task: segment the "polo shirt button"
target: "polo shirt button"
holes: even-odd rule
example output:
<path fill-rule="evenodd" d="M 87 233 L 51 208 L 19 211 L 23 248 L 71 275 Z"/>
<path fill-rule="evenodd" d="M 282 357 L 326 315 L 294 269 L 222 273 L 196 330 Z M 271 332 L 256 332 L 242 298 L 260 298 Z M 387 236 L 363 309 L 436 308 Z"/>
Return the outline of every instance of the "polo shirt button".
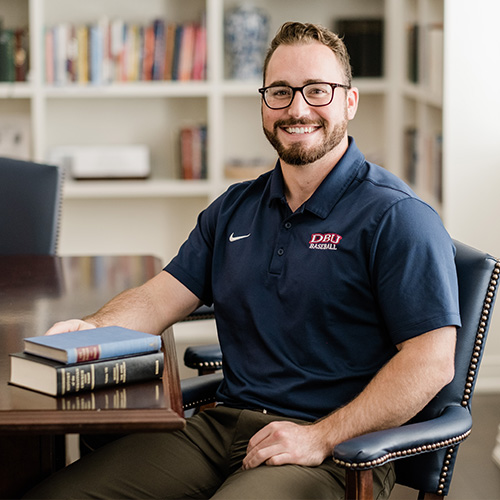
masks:
<path fill-rule="evenodd" d="M 290 229 L 292 227 L 292 223 L 290 222 L 286 222 L 284 225 L 285 229 Z"/>
<path fill-rule="evenodd" d="M 277 252 L 278 256 L 281 256 L 285 253 L 283 248 L 279 248 Z"/>

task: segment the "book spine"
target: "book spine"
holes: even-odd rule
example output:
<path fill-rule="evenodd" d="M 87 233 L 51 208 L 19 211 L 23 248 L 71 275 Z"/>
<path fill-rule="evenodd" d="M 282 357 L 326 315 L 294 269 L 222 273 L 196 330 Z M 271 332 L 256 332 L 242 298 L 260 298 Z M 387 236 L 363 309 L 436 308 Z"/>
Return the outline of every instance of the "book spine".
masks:
<path fill-rule="evenodd" d="M 15 82 L 15 72 L 14 55 L 15 49 L 14 34 L 12 30 L 2 30 L 0 33 L 0 81 L 5 82 Z"/>
<path fill-rule="evenodd" d="M 67 364 L 88 362 L 96 360 L 143 353 L 159 351 L 161 347 L 161 339 L 158 335 L 152 338 L 135 339 L 117 343 L 100 344 L 72 349 L 68 349 L 67 353 L 68 357 Z"/>
<path fill-rule="evenodd" d="M 57 368 L 57 394 L 58 396 L 131 383 L 160 378 L 162 374 L 164 360 L 163 353 L 157 352 L 155 353 L 97 362 Z"/>

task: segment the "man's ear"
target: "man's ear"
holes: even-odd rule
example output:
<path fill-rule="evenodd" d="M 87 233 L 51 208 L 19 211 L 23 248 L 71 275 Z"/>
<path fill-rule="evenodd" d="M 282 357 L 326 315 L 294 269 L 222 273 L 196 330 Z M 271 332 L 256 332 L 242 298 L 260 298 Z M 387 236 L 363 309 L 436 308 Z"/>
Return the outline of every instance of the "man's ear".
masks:
<path fill-rule="evenodd" d="M 356 87 L 352 87 L 347 90 L 347 114 L 348 120 L 352 120 L 355 116 L 357 111 L 359 100 L 359 92 Z"/>

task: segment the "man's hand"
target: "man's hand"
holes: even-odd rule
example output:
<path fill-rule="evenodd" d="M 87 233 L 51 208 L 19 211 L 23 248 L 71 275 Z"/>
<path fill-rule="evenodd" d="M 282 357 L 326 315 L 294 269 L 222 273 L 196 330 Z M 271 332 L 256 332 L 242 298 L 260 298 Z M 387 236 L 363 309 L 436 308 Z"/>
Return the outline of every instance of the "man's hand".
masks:
<path fill-rule="evenodd" d="M 250 439 L 247 451 L 247 455 L 243 461 L 242 469 L 248 469 L 256 467 L 262 464 L 271 465 L 298 464 L 296 465 L 315 466 L 320 465 L 331 452 L 322 435 L 317 425 L 300 425 L 285 421 L 271 422 L 259 431 Z"/>
<path fill-rule="evenodd" d="M 97 327 L 93 324 L 79 319 L 72 319 L 68 320 L 55 323 L 44 335 L 51 335 L 74 331 L 93 329 Z"/>

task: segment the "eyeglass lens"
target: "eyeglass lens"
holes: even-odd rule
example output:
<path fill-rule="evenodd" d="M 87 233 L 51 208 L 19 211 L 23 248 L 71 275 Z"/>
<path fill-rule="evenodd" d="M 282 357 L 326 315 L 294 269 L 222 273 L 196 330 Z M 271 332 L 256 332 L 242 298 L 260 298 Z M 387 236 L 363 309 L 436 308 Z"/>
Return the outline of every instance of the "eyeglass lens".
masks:
<path fill-rule="evenodd" d="M 312 106 L 322 106 L 330 104 L 333 98 L 334 89 L 329 84 L 323 83 L 313 83 L 305 86 L 300 89 L 303 96 L 307 103 Z M 291 104 L 295 93 L 294 89 L 288 86 L 276 86 L 267 88 L 264 95 L 266 102 L 269 107 L 274 107 L 279 108 L 286 107 Z"/>

